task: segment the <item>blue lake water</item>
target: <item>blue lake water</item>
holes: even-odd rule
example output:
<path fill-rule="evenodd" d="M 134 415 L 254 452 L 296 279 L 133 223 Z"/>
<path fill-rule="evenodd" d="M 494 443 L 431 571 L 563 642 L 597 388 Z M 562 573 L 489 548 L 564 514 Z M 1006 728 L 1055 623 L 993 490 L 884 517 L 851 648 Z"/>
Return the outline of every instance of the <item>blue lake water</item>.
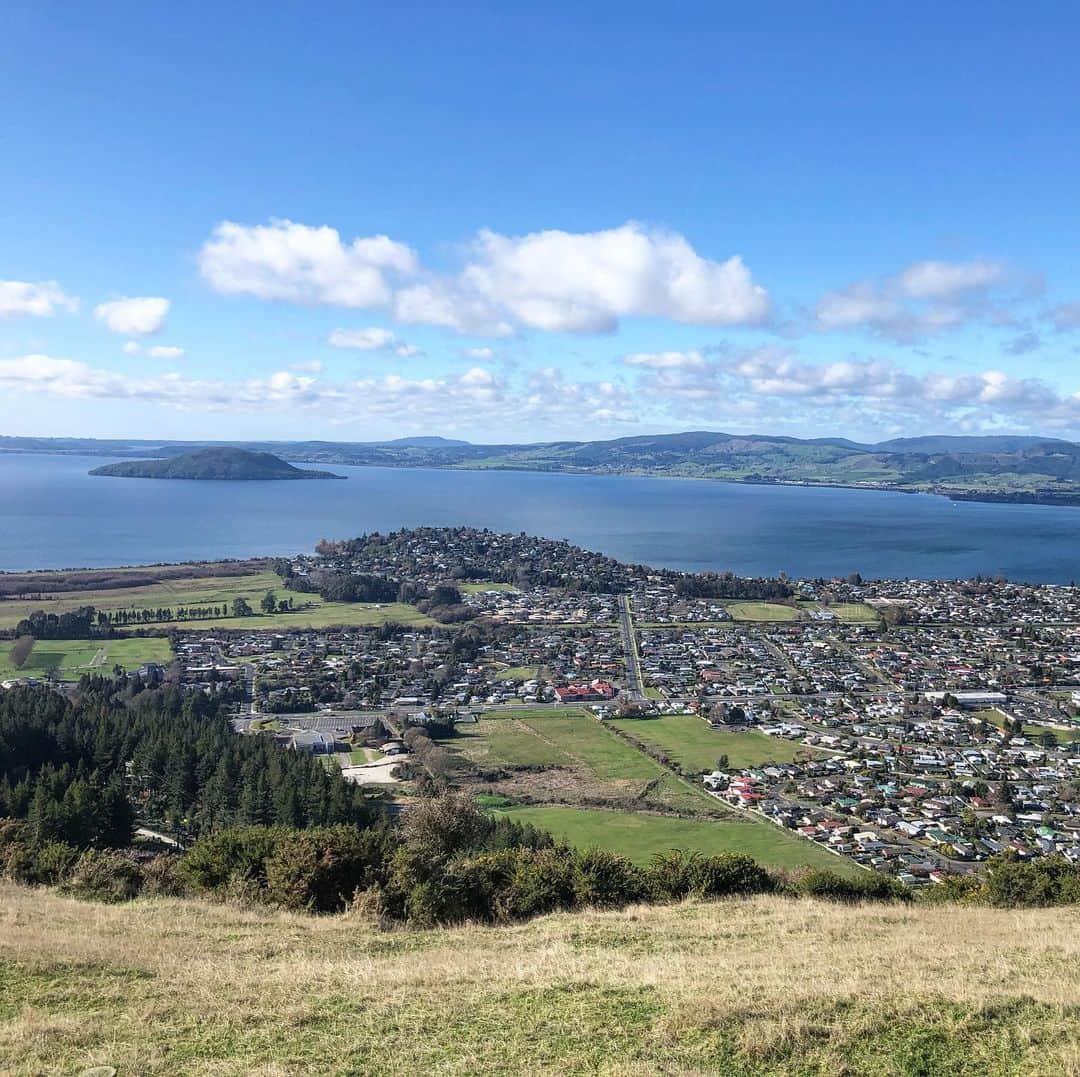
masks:
<path fill-rule="evenodd" d="M 517 473 L 333 467 L 347 482 L 196 482 L 89 477 L 87 471 L 107 461 L 102 458 L 0 454 L 0 570 L 106 566 L 310 551 L 316 541 L 411 526 L 464 524 L 563 538 L 625 560 L 688 570 L 727 570 L 748 575 L 832 576 L 858 571 L 865 577 L 953 578 L 996 573 L 1031 582 L 1069 582 L 1080 577 L 1080 508 L 950 502 L 938 497 L 871 491 L 740 485 L 704 481 Z"/>

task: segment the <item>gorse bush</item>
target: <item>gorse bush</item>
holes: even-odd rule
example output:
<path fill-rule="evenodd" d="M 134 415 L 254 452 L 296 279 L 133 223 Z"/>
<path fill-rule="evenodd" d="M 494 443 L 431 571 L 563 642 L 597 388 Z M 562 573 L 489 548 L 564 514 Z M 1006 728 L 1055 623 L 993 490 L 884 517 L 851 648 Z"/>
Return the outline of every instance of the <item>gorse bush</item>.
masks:
<path fill-rule="evenodd" d="M 878 873 L 866 872 L 856 876 L 847 876 L 825 869 L 817 869 L 796 876 L 792 888 L 797 895 L 841 902 L 910 900 L 912 894 L 899 881 Z"/>
<path fill-rule="evenodd" d="M 775 877 L 750 857 L 741 854 L 727 853 L 711 856 L 675 851 L 654 856 L 647 874 L 650 896 L 657 901 L 671 901 L 691 897 L 708 898 L 774 892 L 780 887 Z"/>
<path fill-rule="evenodd" d="M 125 852 L 111 849 L 91 850 L 82 852 L 62 888 L 67 892 L 79 897 L 109 903 L 117 903 L 131 900 L 139 894 L 143 881 L 142 870 L 136 861 Z"/>

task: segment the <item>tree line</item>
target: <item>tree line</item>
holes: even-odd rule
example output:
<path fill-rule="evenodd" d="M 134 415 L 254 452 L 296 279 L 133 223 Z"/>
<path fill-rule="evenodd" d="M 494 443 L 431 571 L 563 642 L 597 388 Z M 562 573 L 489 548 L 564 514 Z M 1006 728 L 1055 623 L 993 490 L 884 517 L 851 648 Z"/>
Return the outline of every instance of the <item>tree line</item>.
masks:
<path fill-rule="evenodd" d="M 186 840 L 237 824 L 275 824 L 295 827 L 368 821 L 370 815 L 360 790 L 307 754 L 293 751 L 264 736 L 236 736 L 218 698 L 201 693 L 184 693 L 174 684 L 145 690 L 136 679 L 83 676 L 74 699 L 43 689 L 22 688 L 0 693 L 0 815 L 28 821 L 35 842 L 62 841 L 77 847 L 127 845 L 135 816 Z"/>

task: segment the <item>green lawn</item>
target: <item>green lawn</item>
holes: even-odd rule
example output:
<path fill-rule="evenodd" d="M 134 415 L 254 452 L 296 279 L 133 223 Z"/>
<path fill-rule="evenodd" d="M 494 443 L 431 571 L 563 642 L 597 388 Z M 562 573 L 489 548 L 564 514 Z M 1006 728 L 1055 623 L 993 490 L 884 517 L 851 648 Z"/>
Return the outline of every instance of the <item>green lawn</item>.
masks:
<path fill-rule="evenodd" d="M 140 638 L 114 639 L 113 640 L 37 641 L 29 658 L 22 669 L 16 670 L 7 659 L 12 643 L 0 644 L 0 677 L 7 678 L 21 676 L 44 678 L 51 673 L 63 680 L 77 680 L 81 673 L 96 670 L 104 674 L 111 674 L 114 665 L 118 664 L 130 671 L 149 661 L 167 664 L 171 659 L 171 651 L 167 638 Z M 104 651 L 103 660 L 92 665 L 100 651 Z"/>
<path fill-rule="evenodd" d="M 780 762 L 791 761 L 803 746 L 779 738 L 769 737 L 755 731 L 733 732 L 712 729 L 708 723 L 693 715 L 672 715 L 651 719 L 615 719 L 611 724 L 644 743 L 661 750 L 686 770 L 696 772 L 714 770 L 720 754 L 728 754 L 730 767 L 741 768 L 755 766 L 769 761 Z"/>
<path fill-rule="evenodd" d="M 518 592 L 520 589 L 511 584 L 503 582 L 481 581 L 482 582 L 459 583 L 457 585 L 459 590 L 464 594 L 485 592 L 489 591 L 512 592 Z"/>
<path fill-rule="evenodd" d="M 524 806 L 495 809 L 496 814 L 533 824 L 578 847 L 600 847 L 622 855 L 639 865 L 647 864 L 654 854 L 679 849 L 710 855 L 722 852 L 744 853 L 769 866 L 790 869 L 802 867 L 824 867 L 851 874 L 863 870 L 793 834 L 758 819 L 689 820 L 649 814 L 552 806 Z"/>
<path fill-rule="evenodd" d="M 377 625 L 390 621 L 412 626 L 435 624 L 412 606 L 398 603 L 380 604 L 327 603 L 318 595 L 286 591 L 278 576 L 272 570 L 232 577 L 214 576 L 160 581 L 151 585 L 117 589 L 68 591 L 37 599 L 0 599 L 0 629 L 10 628 L 37 609 L 58 614 L 87 604 L 106 611 L 211 606 L 230 606 L 234 599 L 243 597 L 256 612 L 254 617 L 174 622 L 192 630 L 227 628 L 318 628 L 333 625 Z M 268 590 L 279 600 L 292 598 L 297 609 L 290 613 L 267 616 L 258 612 L 260 603 Z"/>
<path fill-rule="evenodd" d="M 778 621 L 791 621 L 800 620 L 803 616 L 802 611 L 797 608 L 777 603 L 745 601 L 734 601 L 726 604 L 726 609 L 733 619 L 737 621 L 759 622 Z"/>
<path fill-rule="evenodd" d="M 1054 734 L 1059 744 L 1071 743 L 1080 740 L 1080 727 L 1069 730 L 1048 727 L 1028 723 L 1024 725 L 1023 736 L 1037 742 L 1039 737 L 1044 733 L 1048 731 Z M 1004 715 L 996 709 L 989 709 L 984 711 L 974 712 L 973 717 L 984 718 L 990 723 L 1002 729 L 1004 728 Z"/>
<path fill-rule="evenodd" d="M 516 667 L 509 667 L 499 671 L 494 678 L 499 681 L 523 681 L 535 679 L 540 675 L 542 667 L 536 666 L 520 666 Z"/>

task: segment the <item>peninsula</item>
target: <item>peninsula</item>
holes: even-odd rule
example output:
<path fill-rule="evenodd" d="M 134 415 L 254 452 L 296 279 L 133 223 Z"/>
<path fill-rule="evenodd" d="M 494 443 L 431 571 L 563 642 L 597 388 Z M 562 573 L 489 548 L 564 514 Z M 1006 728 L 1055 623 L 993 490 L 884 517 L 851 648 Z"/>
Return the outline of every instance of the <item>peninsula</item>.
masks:
<path fill-rule="evenodd" d="M 216 447 L 162 459 L 124 461 L 102 466 L 91 471 L 90 475 L 135 478 L 236 481 L 342 479 L 346 477 L 329 472 L 299 468 L 268 452 L 258 452 L 228 447 Z"/>

